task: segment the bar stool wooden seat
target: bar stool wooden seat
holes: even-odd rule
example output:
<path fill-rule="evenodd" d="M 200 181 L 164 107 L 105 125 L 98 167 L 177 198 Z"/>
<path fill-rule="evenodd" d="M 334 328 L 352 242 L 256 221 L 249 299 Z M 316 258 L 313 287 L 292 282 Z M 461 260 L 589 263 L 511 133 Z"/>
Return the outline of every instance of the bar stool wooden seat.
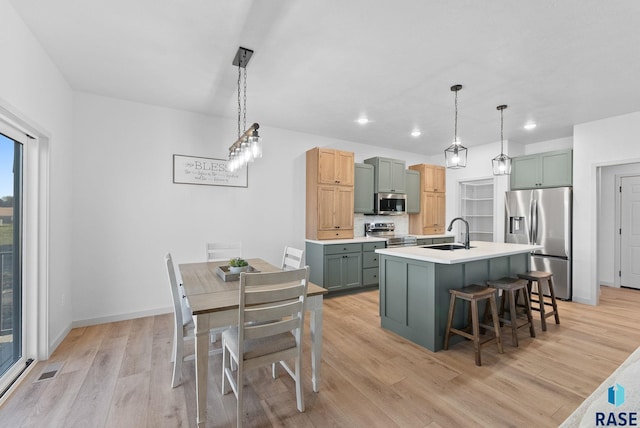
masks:
<path fill-rule="evenodd" d="M 502 291 L 502 295 L 499 315 L 499 319 L 504 325 L 511 326 L 512 334 L 512 342 L 513 346 L 518 347 L 517 329 L 529 326 L 530 337 L 535 337 L 535 333 L 528 290 L 528 281 L 516 278 L 505 277 L 495 280 L 491 280 L 487 281 L 487 285 L 494 288 Z M 520 291 L 522 292 L 524 303 L 524 310 L 526 317 L 526 322 L 523 323 L 518 320 L 516 305 Z M 505 304 L 508 300 L 509 319 L 505 317 Z"/>
<path fill-rule="evenodd" d="M 528 288 L 530 295 L 535 295 L 537 300 L 532 297 L 530 299 L 531 303 L 537 303 L 537 307 L 532 305 L 532 310 L 536 310 L 540 312 L 542 330 L 545 331 L 547 330 L 546 318 L 554 315 L 556 324 L 560 323 L 556 298 L 553 285 L 552 274 L 551 272 L 538 271 L 530 271 L 523 274 L 518 274 L 517 276 L 528 281 Z M 548 295 L 544 293 L 543 284 L 545 280 L 547 283 L 549 293 Z M 532 290 L 532 283 L 537 282 L 536 291 Z M 551 306 L 552 310 L 548 312 L 546 311 L 545 306 Z M 549 297 L 549 299 L 545 299 L 545 297 Z"/>
<path fill-rule="evenodd" d="M 460 335 L 474 342 L 475 362 L 477 366 L 481 366 L 480 346 L 495 339 L 497 343 L 498 351 L 503 354 L 496 300 L 496 289 L 476 284 L 457 289 L 450 289 L 450 305 L 447 326 L 444 343 L 444 349 L 448 350 L 450 336 L 454 334 Z M 467 331 L 470 326 L 471 332 L 453 328 L 452 324 L 455 312 L 455 304 L 457 298 L 469 302 L 470 310 L 469 315 L 470 323 L 467 327 Z M 493 325 L 484 324 L 480 322 L 478 314 L 478 301 L 487 300 L 492 312 Z M 480 342 L 480 327 L 494 331 L 495 336 Z"/>

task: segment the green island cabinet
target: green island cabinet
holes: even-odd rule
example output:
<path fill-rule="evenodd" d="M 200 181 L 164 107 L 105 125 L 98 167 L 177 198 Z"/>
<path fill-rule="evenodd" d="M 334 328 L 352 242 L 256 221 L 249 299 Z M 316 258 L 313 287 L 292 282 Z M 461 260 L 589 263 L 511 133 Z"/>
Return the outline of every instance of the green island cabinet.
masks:
<path fill-rule="evenodd" d="M 378 284 L 379 266 L 379 256 L 375 253 L 375 249 L 386 247 L 384 240 L 362 243 L 324 244 L 306 242 L 306 261 L 310 268 L 310 281 L 325 288 L 331 292 L 335 292 L 347 290 L 356 291 L 361 288 L 374 286 Z"/>
<path fill-rule="evenodd" d="M 406 210 L 407 214 L 418 214 L 420 211 L 421 203 L 420 172 L 415 170 L 409 170 L 411 169 L 405 171 L 406 177 L 406 197 L 407 195 Z"/>
<path fill-rule="evenodd" d="M 512 190 L 521 189 L 529 189 L 568 186 L 572 186 L 572 150 L 568 149 L 541 153 L 516 157 L 512 158 L 512 169 L 510 179 L 510 186 Z"/>
<path fill-rule="evenodd" d="M 370 214 L 374 214 L 374 169 L 373 165 L 361 163 L 354 163 L 354 213 Z"/>
<path fill-rule="evenodd" d="M 405 174 L 406 166 L 405 161 L 395 159 L 380 157 L 376 157 L 363 160 L 365 164 L 370 164 L 374 166 L 374 193 L 405 193 L 406 189 L 406 178 Z"/>
<path fill-rule="evenodd" d="M 458 289 L 470 284 L 484 284 L 487 280 L 516 275 L 529 269 L 529 252 L 520 254 L 507 255 L 480 260 L 449 264 L 444 264 L 410 259 L 403 257 L 380 254 L 380 306 L 381 326 L 405 338 L 434 352 L 442 349 L 446 330 L 450 301 L 449 289 Z M 460 310 L 456 310 L 453 322 L 454 327 L 461 328 L 468 322 L 468 306 L 456 301 Z M 452 336 L 450 344 L 465 340 L 460 336 Z"/>

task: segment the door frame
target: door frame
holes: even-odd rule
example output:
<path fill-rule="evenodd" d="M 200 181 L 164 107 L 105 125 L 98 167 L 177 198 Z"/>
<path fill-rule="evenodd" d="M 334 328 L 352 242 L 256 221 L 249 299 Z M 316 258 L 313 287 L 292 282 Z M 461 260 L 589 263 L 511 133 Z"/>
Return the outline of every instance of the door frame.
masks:
<path fill-rule="evenodd" d="M 621 235 L 618 231 L 621 229 L 622 201 L 620 188 L 622 179 L 625 178 L 636 177 L 640 177 L 640 174 L 636 173 L 624 173 L 614 175 L 615 181 L 615 187 L 614 191 L 615 195 L 615 209 L 614 216 L 615 222 L 614 237 L 614 287 L 621 288 L 621 276 L 617 273 L 621 271 Z"/>
<path fill-rule="evenodd" d="M 48 359 L 50 354 L 49 343 L 49 298 L 48 294 L 49 284 L 49 182 L 50 136 L 43 128 L 35 124 L 21 113 L 0 99 L 0 120 L 7 136 L 16 139 L 27 136 L 23 149 L 22 230 L 23 230 L 22 251 L 23 321 L 23 346 L 25 359 L 33 359 L 34 361 L 11 387 L 0 401 L 4 401 L 26 376 L 24 375 L 36 366 L 35 362 Z"/>

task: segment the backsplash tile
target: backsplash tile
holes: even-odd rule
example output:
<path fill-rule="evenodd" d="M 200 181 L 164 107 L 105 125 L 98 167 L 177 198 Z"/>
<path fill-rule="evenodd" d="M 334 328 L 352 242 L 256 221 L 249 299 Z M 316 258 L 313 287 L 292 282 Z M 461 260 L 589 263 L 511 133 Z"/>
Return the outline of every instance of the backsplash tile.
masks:
<path fill-rule="evenodd" d="M 395 223 L 395 232 L 398 234 L 405 235 L 409 233 L 409 214 L 404 214 L 392 216 L 367 215 L 356 213 L 354 216 L 354 237 L 361 237 L 365 236 L 364 227 L 365 223 L 378 222 L 391 222 Z"/>

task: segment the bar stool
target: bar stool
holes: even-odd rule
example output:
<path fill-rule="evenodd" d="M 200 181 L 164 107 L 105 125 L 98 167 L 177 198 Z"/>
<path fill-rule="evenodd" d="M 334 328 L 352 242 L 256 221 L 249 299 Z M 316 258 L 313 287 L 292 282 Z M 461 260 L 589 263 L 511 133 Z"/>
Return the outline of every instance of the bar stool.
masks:
<path fill-rule="evenodd" d="M 480 346 L 495 339 L 497 343 L 498 351 L 503 354 L 496 300 L 495 296 L 497 291 L 493 288 L 475 284 L 458 289 L 449 289 L 451 295 L 448 320 L 444 343 L 444 349 L 448 350 L 450 335 L 457 334 L 473 341 L 475 354 L 475 365 L 481 366 Z M 451 327 L 455 312 L 455 306 L 456 298 L 469 302 L 470 311 L 469 315 L 471 327 L 470 325 L 472 333 Z M 479 322 L 478 311 L 478 302 L 482 300 L 488 300 L 488 304 L 490 304 L 493 322 L 493 326 Z M 480 326 L 487 329 L 494 331 L 496 336 L 480 342 Z"/>
<path fill-rule="evenodd" d="M 546 318 L 554 315 L 556 324 L 560 323 L 557 304 L 553 284 L 551 272 L 537 271 L 530 271 L 523 274 L 518 274 L 517 277 L 528 280 L 528 288 L 530 295 L 535 294 L 538 300 L 530 299 L 532 303 L 534 302 L 538 304 L 538 308 L 532 306 L 532 310 L 540 311 L 542 331 L 547 331 Z M 545 301 L 545 296 L 542 284 L 543 280 L 547 282 L 549 291 L 550 302 Z M 535 292 L 532 289 L 532 282 L 537 282 L 537 288 Z M 546 312 L 545 306 L 551 306 L 552 308 L 551 312 Z"/>
<path fill-rule="evenodd" d="M 501 305 L 499 315 L 499 319 L 504 325 L 511 326 L 512 332 L 512 342 L 513 346 L 518 347 L 517 329 L 528 326 L 531 337 L 535 337 L 535 331 L 533 323 L 530 300 L 528 290 L 528 281 L 516 278 L 503 277 L 497 280 L 490 280 L 485 283 L 489 286 L 502 291 Z M 519 291 L 522 291 L 524 302 L 524 306 L 526 318 L 526 322 L 518 324 L 516 305 L 518 298 Z M 505 318 L 505 302 L 508 301 L 510 318 Z"/>

